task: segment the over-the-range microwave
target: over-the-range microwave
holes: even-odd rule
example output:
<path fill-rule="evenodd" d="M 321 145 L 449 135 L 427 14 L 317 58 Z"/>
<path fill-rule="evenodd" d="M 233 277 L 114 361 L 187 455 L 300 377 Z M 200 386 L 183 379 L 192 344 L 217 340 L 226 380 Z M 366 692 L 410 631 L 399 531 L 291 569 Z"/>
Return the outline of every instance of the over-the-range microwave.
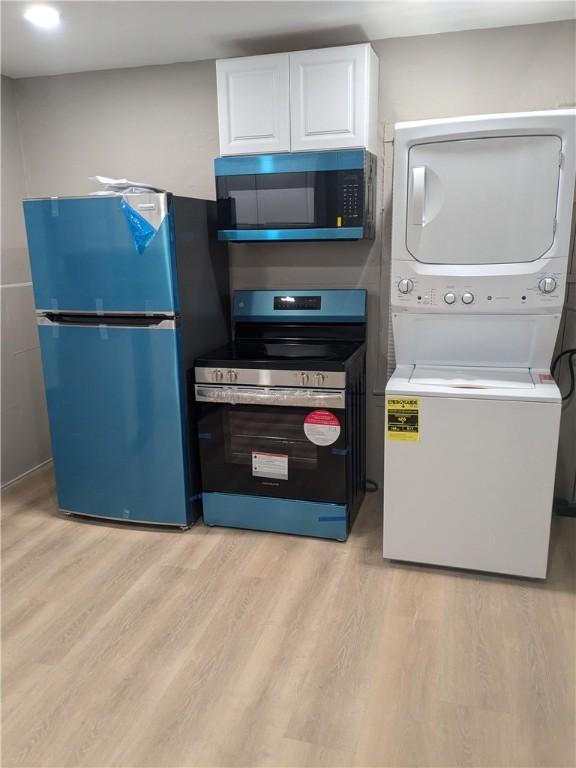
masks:
<path fill-rule="evenodd" d="M 220 240 L 248 242 L 262 241 L 329 240 L 350 240 L 373 239 L 376 185 L 376 157 L 364 149 L 223 157 L 215 159 L 215 167 L 218 213 L 218 236 Z"/>

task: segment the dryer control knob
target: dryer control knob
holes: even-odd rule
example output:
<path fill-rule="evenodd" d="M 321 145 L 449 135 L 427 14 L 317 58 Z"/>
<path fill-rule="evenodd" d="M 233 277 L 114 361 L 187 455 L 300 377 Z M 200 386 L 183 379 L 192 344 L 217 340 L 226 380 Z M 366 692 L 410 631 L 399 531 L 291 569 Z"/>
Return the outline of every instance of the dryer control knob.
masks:
<path fill-rule="evenodd" d="M 551 277 L 545 277 L 540 280 L 538 285 L 539 289 L 542 293 L 552 293 L 557 286 L 556 280 Z"/>
<path fill-rule="evenodd" d="M 401 293 L 406 294 L 410 293 L 413 289 L 414 285 L 412 280 L 408 279 L 401 279 L 398 284 L 398 289 Z"/>
<path fill-rule="evenodd" d="M 471 304 L 474 300 L 474 296 L 471 292 L 467 292 L 462 295 L 462 302 L 465 304 Z"/>
<path fill-rule="evenodd" d="M 450 305 L 455 303 L 456 299 L 456 295 L 453 292 L 449 292 L 444 295 L 444 302 Z"/>

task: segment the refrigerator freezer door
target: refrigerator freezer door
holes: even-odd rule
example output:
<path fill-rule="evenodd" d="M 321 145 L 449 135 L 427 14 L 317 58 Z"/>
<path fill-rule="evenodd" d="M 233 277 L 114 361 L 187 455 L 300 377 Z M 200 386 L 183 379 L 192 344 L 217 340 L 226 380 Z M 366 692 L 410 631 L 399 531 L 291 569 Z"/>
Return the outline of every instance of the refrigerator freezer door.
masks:
<path fill-rule="evenodd" d="M 119 196 L 41 199 L 25 201 L 24 208 L 34 288 L 36 308 L 43 311 L 110 312 L 144 313 L 149 312 L 178 313 L 176 280 L 171 232 L 171 217 L 168 210 L 166 194 L 130 195 L 125 199 Z M 140 196 L 142 211 L 138 210 Z"/>
<path fill-rule="evenodd" d="M 61 510 L 105 518 L 184 526 L 189 523 L 188 454 L 185 432 L 186 411 L 179 371 L 179 331 L 165 327 L 155 328 L 45 324 L 39 326 L 59 504 Z"/>

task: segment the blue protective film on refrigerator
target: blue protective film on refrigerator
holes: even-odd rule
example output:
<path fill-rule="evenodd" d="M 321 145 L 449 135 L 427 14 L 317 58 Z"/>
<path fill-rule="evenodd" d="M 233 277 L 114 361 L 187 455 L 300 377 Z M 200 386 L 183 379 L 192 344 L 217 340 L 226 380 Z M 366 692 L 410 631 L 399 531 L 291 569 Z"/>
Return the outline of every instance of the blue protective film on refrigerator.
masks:
<path fill-rule="evenodd" d="M 157 230 L 139 213 L 122 198 L 121 205 L 127 220 L 132 236 L 134 243 L 139 254 L 142 254 L 150 241 L 155 235 Z"/>

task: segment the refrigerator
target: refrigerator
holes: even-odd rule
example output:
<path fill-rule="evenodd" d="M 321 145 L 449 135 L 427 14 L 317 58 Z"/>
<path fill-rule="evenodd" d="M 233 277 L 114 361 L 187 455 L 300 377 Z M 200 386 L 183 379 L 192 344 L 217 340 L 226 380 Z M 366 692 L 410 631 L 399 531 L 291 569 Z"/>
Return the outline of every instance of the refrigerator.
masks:
<path fill-rule="evenodd" d="M 215 203 L 156 192 L 143 192 L 25 200 L 24 209 L 48 409 L 59 508 L 63 513 L 130 522 L 189 527 L 201 514 L 201 491 L 193 396 L 193 358 L 229 340 L 228 269 L 226 247 L 217 240 Z"/>

